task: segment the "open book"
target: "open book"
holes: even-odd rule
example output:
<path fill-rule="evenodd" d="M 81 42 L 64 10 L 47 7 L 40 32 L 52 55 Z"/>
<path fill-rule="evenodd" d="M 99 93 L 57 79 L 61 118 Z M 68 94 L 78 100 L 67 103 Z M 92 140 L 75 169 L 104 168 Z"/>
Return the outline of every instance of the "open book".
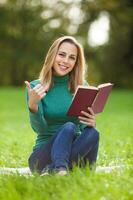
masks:
<path fill-rule="evenodd" d="M 102 112 L 107 101 L 109 95 L 112 89 L 113 85 L 112 83 L 104 83 L 106 84 L 101 84 L 97 87 L 91 86 L 78 86 L 77 90 L 76 91 L 72 100 L 72 102 L 67 113 L 67 115 L 72 116 L 79 116 L 81 115 L 81 111 L 86 111 L 87 113 L 88 109 L 86 108 L 91 107 L 95 114 L 98 113 Z"/>

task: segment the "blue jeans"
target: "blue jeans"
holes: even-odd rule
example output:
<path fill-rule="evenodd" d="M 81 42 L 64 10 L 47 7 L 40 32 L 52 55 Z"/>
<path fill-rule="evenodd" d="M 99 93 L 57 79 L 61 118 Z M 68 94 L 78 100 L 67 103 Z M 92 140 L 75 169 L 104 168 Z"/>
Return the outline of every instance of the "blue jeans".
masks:
<path fill-rule="evenodd" d="M 46 167 L 48 166 L 54 169 L 58 168 L 63 167 L 63 168 L 72 169 L 73 164 L 75 165 L 81 164 L 81 162 L 86 165 L 88 161 L 90 165 L 91 166 L 96 163 L 97 156 L 99 143 L 99 135 L 98 131 L 94 128 L 90 127 L 86 127 L 79 136 L 76 136 L 76 126 L 72 122 L 68 122 L 63 125 L 53 137 L 44 145 L 43 145 L 32 153 L 28 160 L 30 169 L 32 172 L 37 171 L 39 174 Z"/>

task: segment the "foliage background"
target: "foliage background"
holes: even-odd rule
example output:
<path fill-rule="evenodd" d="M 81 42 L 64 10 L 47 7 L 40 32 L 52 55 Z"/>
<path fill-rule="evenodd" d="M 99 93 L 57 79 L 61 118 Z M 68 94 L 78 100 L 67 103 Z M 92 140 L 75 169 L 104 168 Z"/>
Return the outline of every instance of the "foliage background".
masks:
<path fill-rule="evenodd" d="M 31 80 L 37 78 L 42 66 L 48 49 L 54 40 L 60 36 L 65 35 L 72 35 L 78 39 L 83 44 L 85 52 L 87 67 L 88 65 L 87 77 L 88 81 L 93 84 L 97 84 L 103 82 L 114 82 L 116 87 L 127 88 L 133 88 L 133 12 L 133 1 L 129 0 L 92 0 L 94 1 L 86 0 L 79 0 L 71 1 L 61 0 L 63 1 L 55 0 L 48 1 L 44 0 L 7 0 L 3 1 L 0 1 L 0 86 L 5 85 L 22 86 L 25 79 L 26 80 Z M 101 13 L 106 13 L 108 16 L 110 21 L 109 40 L 103 45 L 92 47 L 88 42 L 88 34 L 91 24 L 98 18 Z M 74 17 L 76 12 L 76 18 Z"/>

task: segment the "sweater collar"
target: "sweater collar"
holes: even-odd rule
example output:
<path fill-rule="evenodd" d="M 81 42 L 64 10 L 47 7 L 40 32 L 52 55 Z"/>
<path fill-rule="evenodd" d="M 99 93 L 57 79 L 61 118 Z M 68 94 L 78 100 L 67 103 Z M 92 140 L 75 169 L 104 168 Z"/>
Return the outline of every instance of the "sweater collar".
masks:
<path fill-rule="evenodd" d="M 54 83 L 64 83 L 68 82 L 69 78 L 69 74 L 68 74 L 64 76 L 58 76 L 54 75 L 53 78 Z"/>

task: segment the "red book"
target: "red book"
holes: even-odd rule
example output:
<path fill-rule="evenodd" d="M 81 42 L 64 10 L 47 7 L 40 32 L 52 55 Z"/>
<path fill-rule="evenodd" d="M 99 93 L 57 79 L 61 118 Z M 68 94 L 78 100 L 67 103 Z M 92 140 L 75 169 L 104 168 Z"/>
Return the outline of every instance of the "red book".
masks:
<path fill-rule="evenodd" d="M 109 95 L 112 89 L 113 85 L 112 83 L 104 83 L 106 84 L 101 84 L 97 87 L 89 86 L 78 86 L 77 90 L 76 91 L 72 100 L 72 102 L 67 113 L 67 115 L 72 116 L 79 116 L 81 115 L 81 111 L 86 111 L 87 113 L 88 109 L 86 108 L 91 107 L 95 114 L 98 113 L 102 112 L 107 101 Z"/>

